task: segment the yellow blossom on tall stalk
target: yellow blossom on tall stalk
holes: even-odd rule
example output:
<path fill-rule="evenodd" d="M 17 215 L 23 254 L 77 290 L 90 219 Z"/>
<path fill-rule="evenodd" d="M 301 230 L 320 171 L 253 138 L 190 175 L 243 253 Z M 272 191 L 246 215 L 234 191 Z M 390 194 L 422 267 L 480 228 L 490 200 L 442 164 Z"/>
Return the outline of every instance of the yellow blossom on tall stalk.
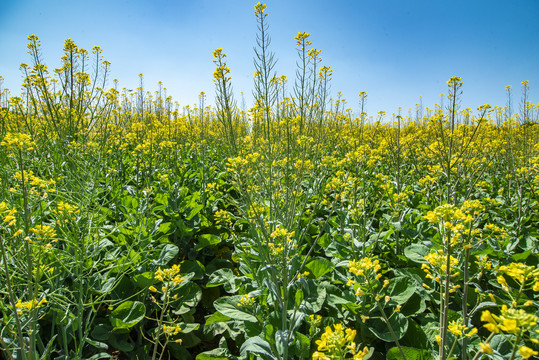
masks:
<path fill-rule="evenodd" d="M 14 134 L 8 132 L 0 143 L 1 146 L 5 146 L 9 150 L 13 150 L 15 149 L 23 151 L 31 151 L 35 149 L 36 143 L 32 139 L 30 135 L 22 133 L 18 133 Z"/>
<path fill-rule="evenodd" d="M 528 313 L 522 309 L 508 308 L 507 305 L 502 305 L 501 314 L 497 315 L 493 314 L 488 310 L 483 311 L 480 320 L 487 323 L 483 326 L 491 332 L 497 334 L 501 332 L 520 336 L 527 331 L 537 326 L 538 318 L 537 316 Z"/>
<path fill-rule="evenodd" d="M 179 274 L 180 270 L 180 265 L 176 264 L 170 268 L 166 269 L 162 269 L 159 267 L 157 271 L 155 273 L 154 278 L 160 281 L 165 282 L 172 282 L 174 286 L 176 286 L 182 283 L 182 282 L 186 280 Z"/>
<path fill-rule="evenodd" d="M 264 13 L 267 7 L 265 4 L 261 4 L 259 1 L 255 6 L 255 14 L 257 17 L 264 16 L 268 16 L 268 14 L 266 13 Z"/>
<path fill-rule="evenodd" d="M 20 298 L 15 305 L 16 310 L 17 314 L 21 315 L 25 312 L 28 312 L 34 309 L 42 307 L 47 303 L 47 301 L 45 297 L 44 297 L 39 301 L 35 299 L 29 301 L 23 302 Z"/>
<path fill-rule="evenodd" d="M 312 44 L 308 39 L 311 34 L 307 32 L 303 32 L 299 31 L 297 35 L 293 38 L 297 41 L 297 46 L 301 46 L 304 40 L 306 45 L 310 45 Z"/>
<path fill-rule="evenodd" d="M 349 272 L 350 272 L 358 276 L 366 276 L 372 271 L 375 275 L 381 268 L 380 261 L 377 259 L 373 261 L 370 257 L 366 257 L 359 260 L 360 261 L 353 260 L 348 263 Z"/>
<path fill-rule="evenodd" d="M 15 215 L 17 212 L 17 210 L 13 208 L 11 210 L 5 202 L 1 202 L 0 205 L 0 216 L 3 216 L 2 223 L 7 224 L 7 226 L 14 226 L 16 223 L 16 219 Z"/>
<path fill-rule="evenodd" d="M 364 347 L 362 351 L 357 351 L 357 347 L 354 341 L 357 331 L 348 328 L 344 328 L 342 324 L 335 324 L 332 331 L 330 326 L 326 327 L 325 331 L 321 336 L 321 340 L 316 340 L 317 350 L 312 356 L 313 360 L 337 359 L 344 360 L 347 354 L 351 354 L 354 360 L 362 360 L 369 352 L 368 347 Z"/>
<path fill-rule="evenodd" d="M 524 288 L 527 285 L 531 285 L 533 291 L 539 291 L 539 267 L 535 267 L 527 265 L 523 263 L 515 263 L 513 262 L 508 265 L 504 265 L 499 267 L 499 271 L 510 277 L 516 281 L 521 286 Z M 506 283 L 505 279 L 499 279 L 499 282 Z"/>

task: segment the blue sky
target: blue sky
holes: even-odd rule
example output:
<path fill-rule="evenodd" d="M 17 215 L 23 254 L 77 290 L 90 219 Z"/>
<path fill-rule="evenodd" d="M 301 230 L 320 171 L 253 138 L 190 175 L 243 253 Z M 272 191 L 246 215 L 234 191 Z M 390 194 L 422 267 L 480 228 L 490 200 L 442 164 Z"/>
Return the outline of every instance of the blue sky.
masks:
<path fill-rule="evenodd" d="M 384 0 L 329 1 L 267 0 L 272 48 L 278 58 L 277 73 L 288 75 L 290 91 L 293 87 L 297 54 L 293 37 L 300 31 L 310 32 L 313 46 L 322 50 L 323 64 L 333 68 L 332 93 L 342 91 L 351 108 L 357 111 L 359 91 L 368 91 L 367 110 L 371 116 L 381 109 L 391 115 L 400 106 L 405 112 L 416 104 L 421 94 L 425 106 L 432 107 L 446 90 L 446 82 L 452 75 L 461 76 L 464 82 L 462 107 L 476 108 L 480 104 L 506 105 L 505 85 L 513 85 L 514 104 L 520 101 L 520 81 L 530 80 L 530 101 L 539 103 L 539 0 L 500 1 L 496 0 L 443 0 L 408 1 Z M 74 0 L 26 1 L 0 0 L 0 75 L 4 77 L 4 85 L 17 95 L 22 79 L 18 64 L 31 61 L 26 53 L 26 37 L 33 32 L 40 37 L 45 62 L 51 69 L 59 66 L 64 40 L 71 37 L 80 47 L 90 49 L 94 45 L 102 46 L 104 57 L 112 63 L 112 78 L 120 79 L 120 87 L 135 88 L 138 83 L 137 74 L 144 73 L 146 90 L 157 90 L 157 81 L 162 81 L 169 94 L 182 105 L 195 105 L 200 91 L 206 91 L 211 102 L 214 93 L 212 51 L 220 46 L 227 53 L 236 99 L 242 90 L 250 107 L 254 67 L 252 63 L 256 32 L 256 21 L 253 8 L 256 1 L 244 0 L 183 0 L 80 1 Z"/>

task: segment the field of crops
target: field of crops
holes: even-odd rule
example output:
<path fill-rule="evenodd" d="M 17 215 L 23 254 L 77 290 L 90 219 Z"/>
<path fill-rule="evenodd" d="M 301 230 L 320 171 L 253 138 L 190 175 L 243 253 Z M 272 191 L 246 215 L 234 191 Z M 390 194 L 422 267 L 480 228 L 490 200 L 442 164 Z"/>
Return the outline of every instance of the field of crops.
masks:
<path fill-rule="evenodd" d="M 225 52 L 214 50 L 216 105 L 207 106 L 202 92 L 198 106 L 180 108 L 161 91 L 105 89 L 110 66 L 97 47 L 89 52 L 66 40 L 62 67 L 51 72 L 41 61 L 39 38 L 29 36 L 30 65 L 21 65 L 26 77 L 21 96 L 0 95 L 0 359 L 393 359 L 512 359 L 537 357 L 539 349 L 539 213 L 539 107 L 528 100 L 528 81 L 523 81 L 521 106 L 460 108 L 462 80 L 455 76 L 447 82 L 445 105 L 431 109 L 418 106 L 406 115 L 367 114 L 363 108 L 368 94 L 360 93 L 360 111 L 356 117 L 344 99 L 329 97 L 330 67 L 319 68 L 317 50 L 310 49 L 309 33 L 296 36 L 300 64 L 294 85 L 273 73 L 274 58 L 268 48 L 264 5 L 254 8 L 260 30 L 255 56 L 254 107 L 240 111 L 234 99 Z"/>

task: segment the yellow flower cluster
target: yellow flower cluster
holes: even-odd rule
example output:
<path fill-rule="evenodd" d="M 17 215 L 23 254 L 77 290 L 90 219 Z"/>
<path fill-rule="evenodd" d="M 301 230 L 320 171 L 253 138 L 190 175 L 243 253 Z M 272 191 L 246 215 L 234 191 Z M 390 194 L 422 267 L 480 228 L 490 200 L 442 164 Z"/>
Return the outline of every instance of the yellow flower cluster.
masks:
<path fill-rule="evenodd" d="M 237 304 L 238 307 L 249 307 L 255 304 L 255 299 L 250 296 L 250 294 L 245 294 L 240 298 L 240 302 L 238 303 Z"/>
<path fill-rule="evenodd" d="M 232 217 L 227 211 L 223 209 L 218 209 L 214 214 L 216 224 L 225 224 L 225 225 L 230 223 L 232 219 Z"/>
<path fill-rule="evenodd" d="M 296 40 L 297 46 L 301 46 L 304 41 L 305 41 L 305 45 L 310 45 L 312 44 L 308 39 L 310 35 L 311 34 L 307 32 L 303 32 L 299 31 L 297 35 L 293 38 Z"/>
<path fill-rule="evenodd" d="M 77 206 L 66 203 L 62 201 L 61 201 L 57 204 L 56 209 L 52 210 L 53 213 L 60 216 L 62 221 L 66 222 L 66 223 L 70 221 L 71 220 L 75 220 L 75 214 L 77 214 L 80 212 L 80 208 Z"/>
<path fill-rule="evenodd" d="M 275 256 L 281 255 L 285 249 L 285 245 L 294 247 L 296 246 L 293 242 L 295 234 L 295 231 L 288 232 L 286 229 L 279 227 L 270 234 L 272 241 L 267 244 L 270 249 L 270 253 Z"/>
<path fill-rule="evenodd" d="M 448 326 L 448 330 L 454 335 L 458 337 L 459 336 L 471 337 L 471 336 L 475 335 L 479 331 L 475 327 L 470 329 L 470 328 L 464 325 L 462 319 L 458 319 L 460 320 L 455 320 L 450 322 Z"/>
<path fill-rule="evenodd" d="M 20 298 L 15 305 L 16 311 L 18 315 L 24 314 L 22 313 L 24 312 L 28 312 L 32 310 L 33 309 L 43 307 L 47 302 L 46 298 L 44 297 L 39 301 L 35 299 L 25 302 L 23 302 Z"/>
<path fill-rule="evenodd" d="M 21 180 L 22 182 L 23 176 L 25 182 L 30 184 L 32 187 L 36 187 L 40 189 L 46 189 L 50 192 L 54 192 L 54 189 L 48 189 L 48 187 L 53 185 L 56 183 L 53 179 L 45 180 L 38 177 L 34 175 L 33 171 L 17 171 L 13 177 L 17 180 Z M 35 194 L 35 189 L 34 191 L 30 191 Z"/>
<path fill-rule="evenodd" d="M 427 256 L 423 257 L 427 260 L 431 267 L 435 268 L 437 270 L 439 269 L 442 275 L 445 275 L 447 270 L 446 256 L 442 249 L 435 252 L 430 252 Z M 423 263 L 422 268 L 427 274 L 427 278 L 432 278 L 429 265 Z M 458 259 L 450 255 L 450 265 L 452 268 L 457 266 L 459 263 Z"/>
<path fill-rule="evenodd" d="M 533 291 L 539 291 L 539 268 L 537 267 L 529 266 L 523 263 L 514 263 L 514 262 L 506 266 L 500 266 L 498 270 L 512 278 L 523 286 L 525 286 L 528 281 L 533 282 Z"/>
<path fill-rule="evenodd" d="M 175 324 L 171 326 L 167 325 L 163 325 L 163 333 L 167 336 L 172 336 L 176 335 L 180 333 L 182 329 L 181 328 L 178 324 Z"/>
<path fill-rule="evenodd" d="M 264 15 L 264 11 L 265 11 L 267 7 L 265 4 L 261 4 L 259 1 L 255 6 L 255 13 L 256 17 L 259 17 L 263 15 L 265 16 L 269 15 L 266 13 Z"/>
<path fill-rule="evenodd" d="M 5 146 L 7 149 L 12 150 L 31 151 L 35 149 L 36 145 L 34 141 L 32 140 L 30 135 L 21 133 L 17 133 L 13 134 L 8 132 L 0 143 L 1 146 Z"/>
<path fill-rule="evenodd" d="M 473 220 L 470 214 L 468 216 L 460 209 L 451 204 L 445 204 L 438 207 L 434 211 L 430 211 L 423 217 L 431 223 L 442 223 L 445 227 L 451 228 L 454 222 L 461 220 L 465 222 L 469 222 Z"/>
<path fill-rule="evenodd" d="M 350 272 L 358 276 L 366 276 L 372 271 L 375 275 L 382 268 L 378 259 L 373 261 L 370 257 L 365 257 L 358 261 L 353 260 L 348 263 L 349 272 Z"/>
<path fill-rule="evenodd" d="M 159 266 L 158 270 L 155 273 L 154 278 L 158 280 L 163 282 L 167 282 L 172 281 L 175 286 L 178 285 L 184 281 L 185 281 L 185 278 L 181 277 L 179 273 L 180 271 L 180 265 L 176 264 L 170 268 L 162 270 Z"/>
<path fill-rule="evenodd" d="M 506 305 L 503 305 L 499 316 L 494 314 L 487 310 L 483 311 L 481 317 L 481 321 L 488 323 L 483 326 L 491 332 L 497 334 L 501 332 L 508 333 L 516 335 L 520 335 L 534 327 L 537 326 L 538 319 L 535 315 L 526 313 L 523 309 L 508 308 Z"/>
<path fill-rule="evenodd" d="M 34 227 L 30 229 L 30 232 L 34 233 L 36 235 L 37 239 L 41 241 L 43 240 L 56 238 L 57 235 L 55 231 L 52 227 L 45 225 L 35 225 Z"/>
<path fill-rule="evenodd" d="M 321 335 L 321 339 L 316 341 L 317 350 L 312 357 L 313 360 L 327 360 L 339 358 L 344 358 L 345 354 L 352 354 L 354 360 L 361 360 L 370 352 L 366 346 L 362 351 L 356 351 L 356 344 L 354 341 L 356 335 L 356 331 L 348 328 L 345 329 L 341 324 L 335 324 L 333 331 L 330 326 L 326 327 L 325 332 Z"/>
<path fill-rule="evenodd" d="M 532 349 L 526 346 L 520 346 L 519 349 L 519 354 L 520 354 L 522 358 L 527 359 L 531 357 L 531 356 L 538 355 L 539 353 L 539 352 Z"/>
<path fill-rule="evenodd" d="M 3 223 L 10 227 L 15 225 L 16 224 L 16 220 L 15 215 L 17 212 L 17 210 L 13 208 L 11 210 L 5 202 L 1 202 L 0 205 L 0 216 L 4 216 Z"/>

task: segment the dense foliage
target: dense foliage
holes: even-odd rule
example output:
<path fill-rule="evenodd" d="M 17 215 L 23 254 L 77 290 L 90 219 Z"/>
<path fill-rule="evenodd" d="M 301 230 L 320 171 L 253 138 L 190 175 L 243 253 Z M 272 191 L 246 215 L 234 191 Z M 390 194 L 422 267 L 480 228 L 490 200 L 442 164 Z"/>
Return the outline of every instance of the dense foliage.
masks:
<path fill-rule="evenodd" d="M 90 54 L 67 39 L 62 66 L 51 75 L 41 59 L 38 37 L 30 35 L 28 48 L 33 64 L 21 66 L 26 75 L 21 97 L 9 97 L 2 91 L 0 123 L 0 359 L 354 359 L 526 359 L 539 353 L 539 274 L 538 261 L 539 181 L 538 108 L 527 100 L 528 82 L 522 82 L 523 100 L 519 114 L 509 106 L 459 110 L 463 82 L 456 76 L 448 81 L 447 104 L 385 119 L 383 111 L 371 117 L 364 110 L 367 93 L 360 93 L 361 113 L 355 118 L 343 98 L 329 98 L 330 67 L 320 67 L 320 51 L 310 47 L 309 33 L 300 32 L 296 38 L 299 60 L 296 81 L 289 94 L 285 77 L 274 74 L 274 55 L 270 52 L 265 5 L 254 7 L 259 30 L 255 56 L 254 105 L 247 113 L 236 107 L 224 50 L 214 50 L 216 107 L 206 106 L 203 92 L 198 106 L 179 109 L 161 87 L 153 94 L 140 87 L 134 92 L 105 89 L 110 64 L 102 59 L 97 46 Z"/>

